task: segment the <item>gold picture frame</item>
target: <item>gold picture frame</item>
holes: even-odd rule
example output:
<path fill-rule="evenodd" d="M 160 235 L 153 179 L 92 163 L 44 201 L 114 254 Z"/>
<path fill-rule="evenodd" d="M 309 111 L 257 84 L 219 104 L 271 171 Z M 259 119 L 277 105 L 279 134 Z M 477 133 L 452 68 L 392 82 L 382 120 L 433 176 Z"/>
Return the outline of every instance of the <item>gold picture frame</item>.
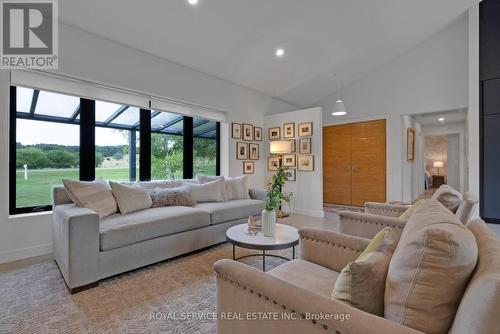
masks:
<path fill-rule="evenodd" d="M 295 137 L 295 123 L 293 122 L 289 122 L 291 123 L 285 123 L 283 126 L 283 137 L 284 139 L 293 138 Z"/>
<path fill-rule="evenodd" d="M 241 138 L 245 141 L 253 141 L 254 139 L 254 130 L 253 125 L 243 123 L 242 126 L 243 138 Z"/>
<path fill-rule="evenodd" d="M 314 155 L 299 155 L 298 158 L 298 170 L 301 171 L 314 171 Z"/>
<path fill-rule="evenodd" d="M 408 128 L 407 131 L 407 161 L 412 162 L 416 161 L 415 160 L 415 129 L 412 128 Z"/>
<path fill-rule="evenodd" d="M 239 160 L 248 160 L 248 143 L 241 142 L 237 142 L 236 145 L 236 159 Z"/>
<path fill-rule="evenodd" d="M 296 181 L 296 169 L 287 169 L 286 171 L 285 169 L 285 174 L 287 177 L 287 181 Z"/>
<path fill-rule="evenodd" d="M 283 157 L 283 166 L 288 167 L 295 167 L 296 165 L 296 155 L 294 154 L 284 154 Z"/>
<path fill-rule="evenodd" d="M 305 123 L 300 123 L 298 126 L 298 136 L 301 137 L 311 137 L 313 134 L 313 123 L 311 122 L 303 122 Z"/>
<path fill-rule="evenodd" d="M 254 127 L 254 140 L 257 141 L 263 141 L 263 131 L 262 127 Z"/>
<path fill-rule="evenodd" d="M 259 144 L 255 143 L 250 143 L 249 146 L 249 160 L 259 160 Z"/>
<path fill-rule="evenodd" d="M 311 146 L 312 142 L 311 138 L 302 138 L 300 139 L 299 140 L 299 153 L 302 154 L 311 154 L 312 152 Z"/>
<path fill-rule="evenodd" d="M 241 139 L 242 137 L 242 135 L 241 130 L 242 132 L 241 124 L 239 123 L 232 123 L 232 138 L 235 139 Z"/>
<path fill-rule="evenodd" d="M 268 128 L 268 134 L 269 140 L 277 140 L 281 139 L 281 128 L 279 127 Z"/>
<path fill-rule="evenodd" d="M 277 171 L 279 166 L 279 157 L 268 157 L 267 168 L 268 171 Z"/>
<path fill-rule="evenodd" d="M 243 164 L 243 174 L 254 174 L 255 170 L 255 166 L 253 161 L 244 161 Z"/>

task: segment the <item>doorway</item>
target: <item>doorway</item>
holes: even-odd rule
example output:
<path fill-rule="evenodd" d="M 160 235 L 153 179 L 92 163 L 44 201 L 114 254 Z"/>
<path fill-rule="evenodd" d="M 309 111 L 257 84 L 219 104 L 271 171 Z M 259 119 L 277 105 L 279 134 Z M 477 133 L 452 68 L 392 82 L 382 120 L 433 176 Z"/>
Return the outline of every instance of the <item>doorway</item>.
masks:
<path fill-rule="evenodd" d="M 323 127 L 323 197 L 325 203 L 341 205 L 358 206 L 363 206 L 365 202 L 373 201 L 380 202 L 385 202 L 386 198 L 386 119 L 330 126 Z"/>
<path fill-rule="evenodd" d="M 415 175 L 422 175 L 424 184 L 424 193 L 419 197 L 429 197 L 443 184 L 447 184 L 459 191 L 464 192 L 466 183 L 466 166 L 467 114 L 466 110 L 461 109 L 442 112 L 421 114 L 413 116 L 414 120 L 419 124 L 423 138 L 423 142 L 422 159 L 424 166 L 415 168 L 423 168 L 423 173 L 418 173 Z"/>

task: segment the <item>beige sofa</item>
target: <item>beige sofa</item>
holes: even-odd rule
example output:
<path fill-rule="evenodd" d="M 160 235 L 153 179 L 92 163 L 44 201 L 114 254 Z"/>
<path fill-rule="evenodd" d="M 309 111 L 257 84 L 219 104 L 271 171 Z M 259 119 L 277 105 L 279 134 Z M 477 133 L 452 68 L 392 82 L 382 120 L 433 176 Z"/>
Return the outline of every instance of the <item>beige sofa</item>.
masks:
<path fill-rule="evenodd" d="M 364 204 L 364 212 L 345 211 L 339 212 L 339 228 L 340 232 L 347 234 L 371 239 L 377 233 L 385 227 L 390 227 L 400 235 L 407 221 L 399 217 L 411 206 L 409 205 L 369 202 Z M 463 195 L 463 200 L 460 204 L 456 212 L 457 217 L 465 224 L 470 220 L 473 213 L 476 208 L 478 201 L 476 197 L 471 193 L 465 192 Z"/>
<path fill-rule="evenodd" d="M 352 334 L 423 333 L 416 330 L 354 308 L 330 297 L 333 290 L 336 278 L 347 263 L 356 259 L 368 244 L 370 240 L 335 232 L 312 229 L 299 230 L 301 259 L 293 260 L 277 267 L 267 273 L 241 263 L 229 260 L 220 260 L 214 265 L 217 276 L 217 310 L 219 314 L 216 331 L 220 334 L 245 333 L 319 333 Z M 458 296 L 459 303 L 449 333 L 454 334 L 483 334 L 498 333 L 500 322 L 497 312 L 500 306 L 500 241 L 481 219 L 475 219 L 466 226 L 473 234 L 477 242 L 478 261 L 474 272 L 462 296 Z M 260 314 L 270 314 L 267 319 L 252 320 Z M 330 319 L 323 317 L 311 318 L 311 314 L 318 315 L 333 315 Z M 446 276 L 447 269 L 443 268 L 439 276 Z M 279 314 L 273 321 L 269 319 L 272 314 Z M 420 221 L 427 219 L 425 215 Z"/>
<path fill-rule="evenodd" d="M 89 209 L 75 206 L 64 188 L 58 187 L 53 190 L 53 225 L 54 255 L 66 284 L 72 293 L 96 286 L 99 280 L 108 277 L 220 243 L 225 241 L 225 232 L 229 227 L 246 222 L 249 216 L 259 217 L 264 207 L 265 190 L 249 189 L 250 198 L 220 202 L 198 203 L 192 207 L 178 206 L 152 208 L 125 214 L 119 213 L 100 219 L 97 213 Z M 169 187 L 180 186 L 181 182 L 167 181 L 163 182 L 150 182 L 149 187 Z"/>

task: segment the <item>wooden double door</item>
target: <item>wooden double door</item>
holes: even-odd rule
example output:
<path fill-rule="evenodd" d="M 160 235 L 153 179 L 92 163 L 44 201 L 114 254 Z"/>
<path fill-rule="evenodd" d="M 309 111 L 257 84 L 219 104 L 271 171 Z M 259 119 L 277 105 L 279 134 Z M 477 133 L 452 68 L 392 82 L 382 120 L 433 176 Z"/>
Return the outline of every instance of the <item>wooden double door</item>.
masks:
<path fill-rule="evenodd" d="M 323 127 L 323 186 L 324 202 L 338 204 L 360 206 L 369 201 L 385 202 L 386 198 L 386 120 L 377 120 Z"/>

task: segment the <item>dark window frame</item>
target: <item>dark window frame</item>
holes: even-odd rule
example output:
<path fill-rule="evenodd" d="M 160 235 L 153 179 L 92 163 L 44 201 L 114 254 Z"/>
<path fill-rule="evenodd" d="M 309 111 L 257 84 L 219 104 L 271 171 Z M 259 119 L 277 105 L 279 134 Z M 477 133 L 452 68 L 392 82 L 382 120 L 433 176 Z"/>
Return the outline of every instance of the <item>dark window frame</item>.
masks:
<path fill-rule="evenodd" d="M 27 213 L 46 212 L 52 210 L 52 204 L 47 205 L 27 207 L 16 207 L 16 166 L 17 144 L 16 137 L 17 119 L 27 119 L 57 123 L 78 125 L 80 129 L 80 165 L 79 170 L 80 180 L 86 181 L 95 179 L 95 131 L 96 127 L 112 128 L 124 130 L 139 131 L 140 140 L 139 173 L 137 180 L 144 181 L 151 181 L 151 133 L 159 133 L 183 136 L 183 153 L 184 157 L 183 170 L 183 178 L 193 178 L 193 150 L 194 128 L 208 122 L 208 119 L 193 125 L 193 117 L 179 115 L 184 122 L 183 133 L 170 133 L 152 129 L 150 120 L 161 112 L 140 108 L 140 119 L 139 123 L 129 126 L 98 122 L 95 121 L 95 99 L 80 98 L 80 104 L 71 117 L 67 119 L 55 116 L 34 116 L 34 110 L 39 92 L 38 88 L 34 90 L 30 112 L 27 116 L 17 112 L 17 86 L 11 84 L 10 89 L 9 114 L 9 214 L 14 215 Z M 216 158 L 216 175 L 220 175 L 220 122 L 215 122 Z M 80 120 L 76 119 L 80 115 Z M 201 138 L 211 138 L 201 136 Z M 123 108 L 122 112 L 127 108 Z"/>

